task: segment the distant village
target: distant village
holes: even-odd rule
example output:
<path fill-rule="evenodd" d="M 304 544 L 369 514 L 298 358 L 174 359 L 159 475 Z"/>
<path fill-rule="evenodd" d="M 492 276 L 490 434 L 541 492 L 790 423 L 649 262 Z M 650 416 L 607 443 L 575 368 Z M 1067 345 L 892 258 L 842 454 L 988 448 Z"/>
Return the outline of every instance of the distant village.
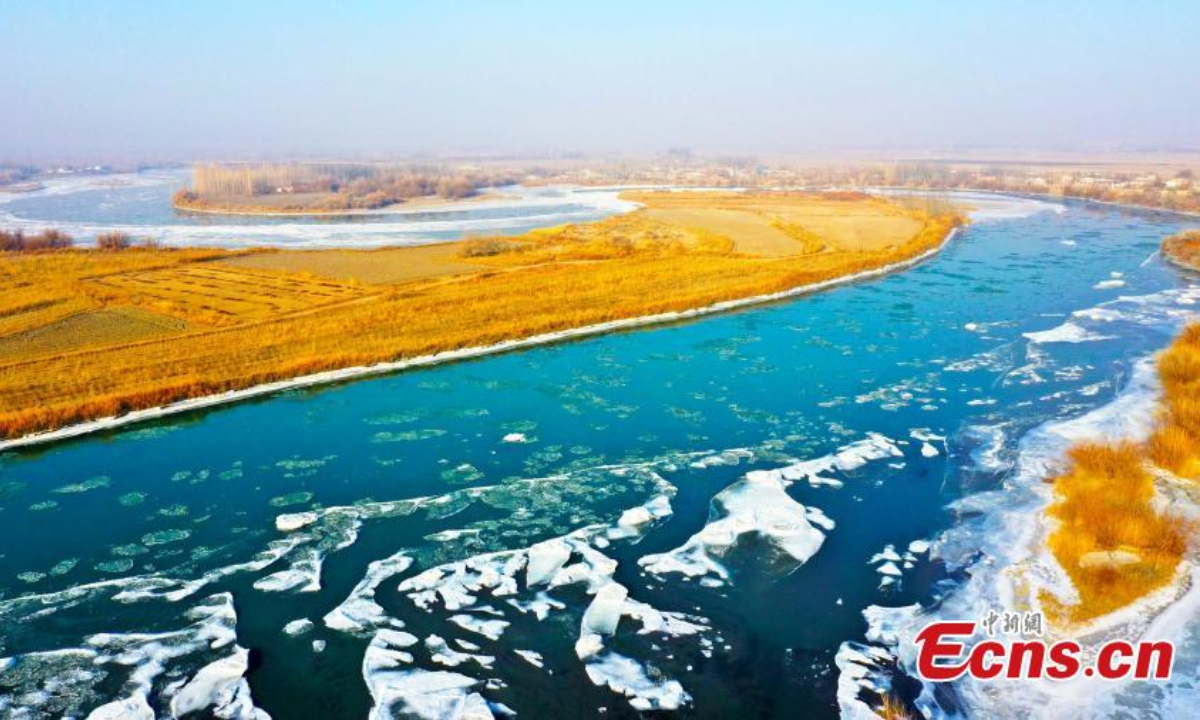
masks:
<path fill-rule="evenodd" d="M 669 155 L 659 161 L 643 163 L 617 162 L 582 166 L 542 178 L 542 182 L 594 185 L 665 185 L 691 187 L 781 189 L 864 189 L 881 188 L 964 189 L 1067 197 L 1185 211 L 1200 211 L 1200 182 L 1194 169 L 1183 167 L 1157 171 L 1110 168 L 1083 168 L 1066 166 L 957 163 L 885 162 L 804 166 L 762 163 L 745 160 L 697 161 L 687 157 Z"/>
<path fill-rule="evenodd" d="M 579 158 L 548 163 L 510 159 L 500 162 L 484 160 L 456 166 L 477 176 L 486 168 L 494 175 L 501 166 L 511 179 L 535 185 L 567 184 L 587 186 L 666 186 L 708 188 L 794 189 L 803 190 L 893 188 L 976 190 L 1066 197 L 1192 212 L 1200 212 L 1200 161 L 1195 169 L 1183 163 L 1044 163 L 948 161 L 875 161 L 806 163 L 735 158 L 700 158 L 686 150 L 675 149 L 650 159 L 629 158 L 594 160 Z M 29 192 L 42 188 L 41 180 L 70 175 L 101 175 L 125 170 L 104 165 L 57 166 L 50 168 L 0 164 L 0 192 Z M 305 189 L 294 183 L 282 181 L 271 186 L 273 192 L 286 194 Z"/>

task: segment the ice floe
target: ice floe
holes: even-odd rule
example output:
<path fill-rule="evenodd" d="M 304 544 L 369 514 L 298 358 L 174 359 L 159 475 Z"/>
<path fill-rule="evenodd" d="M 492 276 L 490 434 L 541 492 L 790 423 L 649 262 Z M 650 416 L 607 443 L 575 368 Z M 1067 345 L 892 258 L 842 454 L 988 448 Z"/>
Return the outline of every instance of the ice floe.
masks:
<path fill-rule="evenodd" d="M 1076 343 L 1100 341 L 1113 339 L 1113 336 L 1102 335 L 1088 330 L 1074 322 L 1068 321 L 1056 327 L 1045 331 L 1023 333 L 1024 337 L 1035 343 Z"/>
<path fill-rule="evenodd" d="M 535 667 L 540 669 L 544 667 L 544 659 L 542 655 L 534 651 L 517 649 L 514 649 L 513 652 L 527 662 Z"/>
<path fill-rule="evenodd" d="M 401 713 L 426 720 L 441 720 L 449 718 L 456 720 L 488 720 L 495 717 L 486 700 L 473 689 L 482 684 L 479 680 L 454 672 L 415 669 L 397 670 L 391 659 L 382 659 L 379 665 L 364 664 L 363 674 L 374 703 L 369 717 L 373 720 L 390 720 Z"/>
<path fill-rule="evenodd" d="M 450 667 L 456 667 L 469 661 L 473 661 L 484 669 L 491 669 L 496 657 L 492 656 L 457 651 L 450 648 L 444 639 L 435 634 L 427 637 L 424 644 L 430 653 L 431 661 Z"/>
<path fill-rule="evenodd" d="M 932 443 L 939 443 L 944 451 L 946 439 L 943 435 L 935 434 L 925 428 L 919 428 L 910 431 L 910 436 L 914 439 L 922 443 L 920 450 L 923 457 L 930 458 L 939 456 L 939 449 Z"/>
<path fill-rule="evenodd" d="M 230 594 L 221 593 L 202 600 L 182 615 L 190 624 L 179 629 L 150 633 L 99 633 L 86 636 L 83 647 L 30 653 L 0 660 L 0 684 L 6 688 L 5 704 L 0 704 L 0 711 L 17 711 L 12 717 L 45 715 L 80 716 L 87 709 L 71 704 L 89 696 L 95 684 L 109 678 L 124 678 L 120 697 L 90 710 L 89 718 L 141 718 L 202 712 L 216 717 L 267 720 L 268 715 L 254 705 L 244 674 L 248 667 L 248 651 L 236 645 L 236 615 Z M 16 670 L 37 684 L 37 691 L 8 675 Z M 45 688 L 57 688 L 54 693 L 45 692 Z"/>
<path fill-rule="evenodd" d="M 261 720 L 269 720 L 269 716 L 253 705 L 248 684 L 243 677 L 248 668 L 248 651 L 237 647 L 232 655 L 215 661 L 201 668 L 178 692 L 171 700 L 171 712 L 174 717 L 181 717 L 207 710 L 219 718 L 241 718 Z"/>
<path fill-rule="evenodd" d="M 818 551 L 826 536 L 809 521 L 805 508 L 790 497 L 785 490 L 785 483 L 781 471 L 754 471 L 712 498 L 712 517 L 702 530 L 694 535 L 682 546 L 667 553 L 643 556 L 638 562 L 648 571 L 657 574 L 678 573 L 691 578 L 713 575 L 720 581 L 727 581 L 731 574 L 723 562 L 744 534 L 754 534 L 765 540 L 777 551 L 775 560 L 783 560 L 787 567 L 793 568 L 805 562 Z"/>
<path fill-rule="evenodd" d="M 627 588 L 616 582 L 610 582 L 596 592 L 591 603 L 586 610 L 583 616 L 581 633 L 590 633 L 600 635 L 613 635 L 623 612 L 628 594 Z"/>
<path fill-rule="evenodd" d="M 341 604 L 324 616 L 323 621 L 326 626 L 335 630 L 354 633 L 360 633 L 384 626 L 403 627 L 403 623 L 387 616 L 382 607 L 375 602 L 375 593 L 379 585 L 386 580 L 408 569 L 412 562 L 410 557 L 402 553 L 398 553 L 387 558 L 371 562 L 364 577 Z"/>
<path fill-rule="evenodd" d="M 288 623 L 283 627 L 283 631 L 286 635 L 293 636 L 297 636 L 305 634 L 311 631 L 314 627 L 314 623 L 310 620 L 306 618 L 301 618 Z"/>
<path fill-rule="evenodd" d="M 614 691 L 630 698 L 630 703 L 634 709 L 641 711 L 664 710 L 669 711 L 678 709 L 691 700 L 679 682 L 668 679 L 656 680 L 651 678 L 643 665 L 632 659 L 613 652 L 608 652 L 596 660 L 588 663 L 585 667 L 588 676 L 596 685 L 606 685 Z"/>
<path fill-rule="evenodd" d="M 498 640 L 510 623 L 503 620 L 480 618 L 476 616 L 467 614 L 457 614 L 447 618 L 450 622 L 466 630 L 476 633 L 494 641 Z"/>
<path fill-rule="evenodd" d="M 663 494 L 655 497 L 640 506 L 624 511 L 618 519 L 615 527 L 609 529 L 607 535 L 609 539 L 638 538 L 654 523 L 668 517 L 672 514 L 672 509 L 669 495 Z"/>

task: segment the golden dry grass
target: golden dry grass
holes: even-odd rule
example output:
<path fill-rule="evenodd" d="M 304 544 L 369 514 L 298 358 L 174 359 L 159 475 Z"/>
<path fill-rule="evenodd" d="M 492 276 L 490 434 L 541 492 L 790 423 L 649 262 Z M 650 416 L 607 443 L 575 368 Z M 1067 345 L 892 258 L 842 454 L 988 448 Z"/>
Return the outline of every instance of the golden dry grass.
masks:
<path fill-rule="evenodd" d="M 97 294 L 94 283 L 108 277 L 178 266 L 232 254 L 213 250 L 165 250 L 136 248 L 115 252 L 83 251 L 63 251 L 20 254 L 14 253 L 0 253 L 0 338 L 42 327 L 79 313 L 104 307 L 109 301 Z"/>
<path fill-rule="evenodd" d="M 317 277 L 311 274 L 276 272 L 226 266 L 218 263 L 194 263 L 184 266 L 126 273 L 87 280 L 88 289 L 93 295 L 117 302 L 132 304 L 194 322 L 213 325 L 229 325 L 248 321 L 261 320 L 363 297 L 361 283 Z"/>
<path fill-rule="evenodd" d="M 926 213 L 884 200 L 856 194 L 824 194 L 785 192 L 714 193 L 709 192 L 627 192 L 624 197 L 645 204 L 647 217 L 677 226 L 706 229 L 734 240 L 736 251 L 767 256 L 780 256 L 818 252 L 826 249 L 871 250 L 906 242 L 921 230 Z"/>
<path fill-rule="evenodd" d="M 883 694 L 881 704 L 876 709 L 876 714 L 884 720 L 911 720 L 912 716 L 908 711 L 903 702 L 890 694 Z"/>
<path fill-rule="evenodd" d="M 1200 271 L 1200 230 L 1188 230 L 1167 238 L 1162 244 L 1162 251 L 1168 259 L 1185 268 Z"/>
<path fill-rule="evenodd" d="M 1110 445 L 1083 444 L 1070 451 L 1071 466 L 1067 473 L 1055 479 L 1057 501 L 1049 512 L 1061 522 L 1049 539 L 1050 548 L 1071 579 L 1080 596 L 1079 604 L 1068 606 L 1046 596 L 1042 600 L 1060 622 L 1083 621 L 1107 614 L 1168 583 L 1194 535 L 1195 528 L 1184 519 L 1157 511 L 1151 503 L 1156 489 L 1150 468 L 1156 466 L 1192 483 L 1200 478 L 1200 322 L 1188 325 L 1158 359 L 1158 370 L 1163 392 L 1157 424 L 1144 446 L 1122 443 Z M 1168 238 L 1163 244 L 1164 255 L 1187 268 L 1200 269 L 1200 231 L 1190 231 Z"/>
<path fill-rule="evenodd" d="M 181 332 L 188 326 L 184 321 L 160 315 L 134 307 L 114 307 L 98 310 L 88 310 L 53 321 L 32 329 L 0 337 L 0 359 L 51 355 L 95 347 L 134 342 Z"/>
<path fill-rule="evenodd" d="M 1049 598 L 1047 604 L 1060 620 L 1079 621 L 1095 618 L 1124 606 L 1170 581 L 1195 529 L 1183 519 L 1157 511 L 1152 504 L 1156 486 L 1149 468 L 1155 465 L 1191 482 L 1200 477 L 1200 324 L 1190 324 L 1159 358 L 1158 370 L 1163 390 L 1162 407 L 1157 425 L 1144 447 L 1125 442 L 1111 445 L 1083 444 L 1070 451 L 1071 466 L 1067 473 L 1055 479 L 1057 501 L 1049 512 L 1061 522 L 1048 541 L 1051 549 L 1070 577 L 1080 596 L 1080 604 L 1067 607 Z"/>
<path fill-rule="evenodd" d="M 1195 481 L 1200 478 L 1200 324 L 1190 324 L 1159 358 L 1158 370 L 1162 385 L 1164 402 L 1159 422 L 1148 443 L 1150 456 L 1155 463 L 1179 476 Z"/>
<path fill-rule="evenodd" d="M 1079 603 L 1067 606 L 1047 596 L 1043 600 L 1053 619 L 1061 623 L 1086 621 L 1114 611 L 1170 581 L 1186 547 L 1189 532 L 1185 522 L 1177 517 L 1156 511 L 1151 502 L 1155 492 L 1154 481 L 1146 466 L 1144 450 L 1129 442 L 1106 444 L 1085 443 L 1070 449 L 1070 469 L 1054 480 L 1057 500 L 1048 512 L 1060 522 L 1048 540 L 1050 549 L 1069 576 L 1079 596 Z"/>
<path fill-rule="evenodd" d="M 755 213 L 739 210 L 679 208 L 664 209 L 652 208 L 645 211 L 645 217 L 671 225 L 703 229 L 730 238 L 738 252 L 763 256 L 776 257 L 799 254 L 803 248 L 799 242 L 777 227 L 767 218 Z"/>
<path fill-rule="evenodd" d="M 214 262 L 206 255 L 162 252 L 165 257 L 133 262 L 120 253 L 74 252 L 31 257 L 37 271 L 9 273 L 7 283 L 23 283 L 26 300 L 44 296 L 65 304 L 80 298 L 96 307 L 133 305 L 188 320 L 190 329 L 176 335 L 71 351 L 29 354 L 0 359 L 0 436 L 13 436 L 314 372 L 389 361 L 610 321 L 705 306 L 716 302 L 772 293 L 898 262 L 935 247 L 962 218 L 955 216 L 922 217 L 922 231 L 907 239 L 857 251 L 830 247 L 814 254 L 772 258 L 735 253 L 732 240 L 708 229 L 676 227 L 636 213 L 591 224 L 537 231 L 515 238 L 497 239 L 500 253 L 468 260 L 440 256 L 440 262 L 480 264 L 477 272 L 367 285 L 339 278 L 351 265 L 318 275 L 294 272 L 321 259 L 306 253 L 278 253 Z M 28 287 L 43 282 L 56 287 L 55 265 L 90 267 L 59 291 L 36 293 Z M 408 249 L 395 251 L 393 262 L 402 267 Z M 856 200 L 842 201 L 848 212 L 861 212 Z M 454 246 L 457 255 L 472 243 Z"/>
<path fill-rule="evenodd" d="M 368 284 L 386 284 L 479 271 L 480 265 L 460 259 L 461 247 L 460 243 L 443 243 L 422 246 L 364 251 L 360 250 L 322 250 L 255 253 L 222 260 L 221 265 L 261 270 L 309 273 L 316 276 L 344 280 L 355 280 Z"/>

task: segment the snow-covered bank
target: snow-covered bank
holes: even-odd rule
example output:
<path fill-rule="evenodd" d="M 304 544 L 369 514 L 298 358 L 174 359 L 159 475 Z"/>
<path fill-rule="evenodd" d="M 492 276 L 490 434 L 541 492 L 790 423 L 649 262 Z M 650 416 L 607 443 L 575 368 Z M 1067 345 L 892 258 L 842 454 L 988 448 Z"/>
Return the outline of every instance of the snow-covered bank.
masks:
<path fill-rule="evenodd" d="M 944 195 L 948 194 L 975 195 L 1026 200 L 1046 204 L 1054 204 L 1062 207 L 1065 202 L 1113 207 L 1113 208 L 1174 215 L 1184 217 L 1200 217 L 1200 212 L 1173 209 L 1169 208 L 1101 200 L 1074 196 L 1062 196 L 1044 193 L 964 188 L 929 188 L 906 186 L 881 186 L 867 189 L 885 194 L 891 193 Z"/>
<path fill-rule="evenodd" d="M 1144 440 L 1152 429 L 1159 389 L 1153 358 L 1137 362 L 1130 382 L 1113 401 L 1075 419 L 1050 421 L 1029 432 L 1019 443 L 1017 467 L 1002 489 L 965 497 L 953 506 L 966 519 L 936 540 L 933 554 L 951 568 L 969 571 L 968 579 L 931 607 L 867 607 L 868 645 L 845 643 L 839 653 L 839 702 L 844 717 L 875 716 L 858 691 L 887 692 L 897 669 L 915 678 L 917 648 L 913 639 L 925 624 L 939 620 L 982 620 L 990 611 L 1039 610 L 1043 591 L 1066 598 L 1074 593 L 1069 580 L 1045 544 L 1050 527 L 1045 511 L 1053 497 L 1053 487 L 1042 480 L 1061 469 L 1065 450 L 1081 440 Z M 1180 650 L 1171 684 L 1126 680 L 1101 683 L 1082 677 L 1067 681 L 1030 680 L 989 683 L 965 678 L 949 686 L 924 685 L 914 704 L 927 717 L 979 716 L 984 717 L 1084 717 L 1110 716 L 1121 710 L 1136 716 L 1175 716 L 1166 708 L 1195 701 L 1200 597 L 1195 580 L 1197 560 L 1194 549 L 1181 565 L 1172 584 L 1121 610 L 1064 634 L 1084 646 L 1083 663 L 1090 664 L 1100 643 L 1109 640 L 1172 640 Z M 1177 499 L 1172 510 L 1196 516 L 1195 504 Z"/>
<path fill-rule="evenodd" d="M 611 321 L 482 346 L 443 352 L 404 360 L 316 373 L 239 390 L 187 400 L 78 424 L 52 431 L 33 434 L 0 442 L 0 452 L 13 448 L 60 440 L 143 421 L 244 400 L 287 390 L 308 387 L 500 353 L 622 330 L 680 321 L 800 296 L 839 286 L 887 275 L 916 265 L 934 256 L 956 236 L 958 229 L 954 229 L 945 237 L 940 245 L 906 260 L 874 269 L 769 294 L 721 302 L 694 309 Z"/>

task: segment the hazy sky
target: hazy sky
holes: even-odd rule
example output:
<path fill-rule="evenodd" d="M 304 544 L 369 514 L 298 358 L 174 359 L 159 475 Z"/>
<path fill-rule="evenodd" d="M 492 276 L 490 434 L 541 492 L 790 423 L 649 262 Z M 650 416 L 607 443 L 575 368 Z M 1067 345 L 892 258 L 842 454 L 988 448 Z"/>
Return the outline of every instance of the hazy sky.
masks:
<path fill-rule="evenodd" d="M 219 157 L 347 153 L 606 151 L 637 153 L 683 146 L 710 153 L 816 153 L 856 148 L 886 150 L 968 150 L 973 147 L 1091 148 L 1200 147 L 1200 2 L 1017 2 L 613 2 L 326 2 L 59 2 L 52 0 L 0 0 L 0 159 Z"/>

